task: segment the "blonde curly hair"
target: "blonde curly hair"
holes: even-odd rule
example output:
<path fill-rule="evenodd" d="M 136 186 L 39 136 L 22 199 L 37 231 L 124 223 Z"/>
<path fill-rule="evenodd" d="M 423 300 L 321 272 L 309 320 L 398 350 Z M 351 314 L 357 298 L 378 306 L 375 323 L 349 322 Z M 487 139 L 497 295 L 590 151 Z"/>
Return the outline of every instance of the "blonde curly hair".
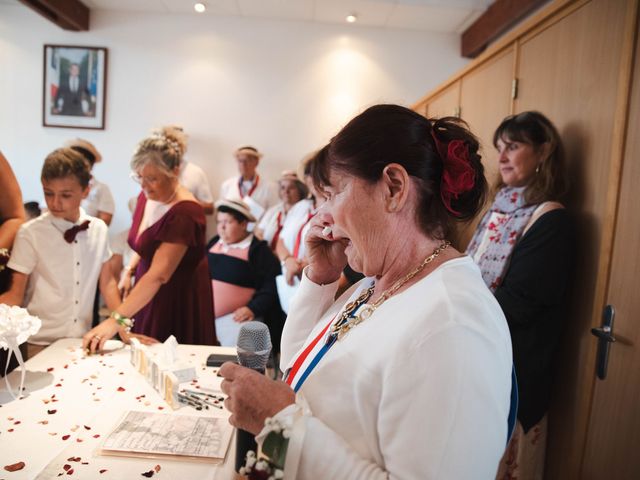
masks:
<path fill-rule="evenodd" d="M 169 175 L 173 175 L 174 170 L 182 164 L 184 154 L 187 147 L 187 136 L 184 132 L 181 127 L 173 126 L 164 126 L 158 129 L 154 130 L 150 136 L 142 140 L 137 146 L 131 161 L 131 168 L 134 172 L 150 163 L 165 171 Z"/>

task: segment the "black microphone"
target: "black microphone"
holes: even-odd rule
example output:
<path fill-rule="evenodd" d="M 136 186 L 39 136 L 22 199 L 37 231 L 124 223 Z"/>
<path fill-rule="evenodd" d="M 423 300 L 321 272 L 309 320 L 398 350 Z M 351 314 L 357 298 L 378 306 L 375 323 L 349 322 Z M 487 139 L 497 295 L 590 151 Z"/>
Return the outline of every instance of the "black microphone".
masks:
<path fill-rule="evenodd" d="M 237 347 L 237 351 L 238 361 L 240 365 L 257 371 L 264 374 L 266 365 L 272 348 L 271 340 L 268 328 L 264 323 L 256 321 L 250 321 L 242 324 L 238 334 Z M 247 452 L 251 450 L 257 452 L 257 446 L 254 435 L 241 429 L 237 429 L 236 442 L 236 450 L 235 471 L 239 473 L 240 468 L 244 465 Z"/>

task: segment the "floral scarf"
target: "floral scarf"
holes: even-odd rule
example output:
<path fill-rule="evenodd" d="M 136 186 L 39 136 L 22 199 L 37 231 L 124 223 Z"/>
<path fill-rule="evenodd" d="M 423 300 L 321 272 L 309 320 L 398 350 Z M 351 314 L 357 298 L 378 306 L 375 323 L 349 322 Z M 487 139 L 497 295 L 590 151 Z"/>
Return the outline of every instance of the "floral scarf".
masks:
<path fill-rule="evenodd" d="M 494 201 L 477 228 L 466 251 L 480 267 L 483 279 L 493 293 L 501 283 L 508 266 L 514 246 L 521 237 L 532 216 L 538 205 L 526 205 L 524 197 L 524 191 L 526 187 L 504 187 L 498 192 Z"/>

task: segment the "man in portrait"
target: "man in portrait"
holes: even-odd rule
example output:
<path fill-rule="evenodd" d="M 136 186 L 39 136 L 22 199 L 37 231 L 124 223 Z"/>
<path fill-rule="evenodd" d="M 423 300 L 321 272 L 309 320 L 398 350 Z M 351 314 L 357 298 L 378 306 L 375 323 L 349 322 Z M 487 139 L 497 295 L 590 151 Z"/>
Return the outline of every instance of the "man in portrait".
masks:
<path fill-rule="evenodd" d="M 81 78 L 80 73 L 80 66 L 76 63 L 72 63 L 69 68 L 67 78 L 62 81 L 55 98 L 54 105 L 52 109 L 53 114 L 80 116 L 88 116 L 92 115 L 90 95 L 85 78 Z"/>

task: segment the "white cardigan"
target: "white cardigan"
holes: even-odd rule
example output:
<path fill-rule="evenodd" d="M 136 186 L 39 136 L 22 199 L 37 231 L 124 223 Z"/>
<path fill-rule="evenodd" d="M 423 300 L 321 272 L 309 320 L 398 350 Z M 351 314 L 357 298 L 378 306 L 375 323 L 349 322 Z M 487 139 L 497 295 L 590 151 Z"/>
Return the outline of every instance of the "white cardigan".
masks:
<path fill-rule="evenodd" d="M 389 479 L 493 479 L 506 444 L 507 420 L 510 402 L 512 357 L 509 329 L 499 305 L 484 284 L 478 268 L 468 256 L 444 263 L 423 279 L 381 305 L 370 318 L 354 328 L 331 348 L 309 376 L 297 396 L 298 407 L 289 407 L 278 413 L 277 417 L 294 417 L 294 427 L 287 455 L 284 479 Z M 333 302 L 338 283 L 322 286 L 315 284 L 305 274 L 284 327 L 281 352 L 283 371 L 291 366 L 302 349 L 343 306 L 351 291 L 346 292 L 337 302 Z"/>

